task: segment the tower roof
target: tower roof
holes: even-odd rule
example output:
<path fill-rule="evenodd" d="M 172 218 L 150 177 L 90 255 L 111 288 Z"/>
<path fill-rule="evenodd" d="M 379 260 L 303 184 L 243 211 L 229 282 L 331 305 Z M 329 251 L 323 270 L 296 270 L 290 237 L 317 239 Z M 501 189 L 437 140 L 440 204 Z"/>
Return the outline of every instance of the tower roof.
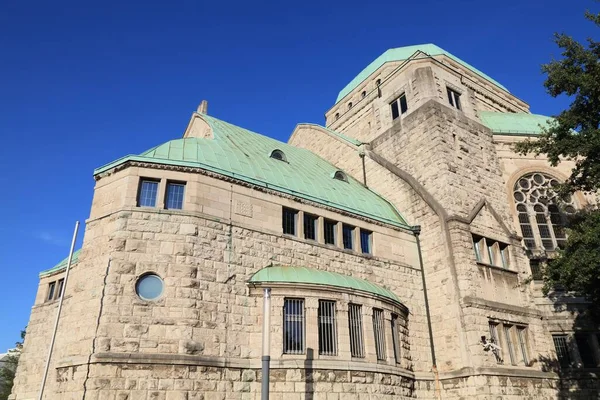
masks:
<path fill-rule="evenodd" d="M 444 55 L 450 58 L 476 74 L 489 81 L 508 92 L 508 89 L 484 73 L 467 63 L 444 50 L 434 44 L 422 44 L 389 49 L 378 57 L 365 68 L 340 91 L 336 100 L 336 104 L 365 80 L 374 72 L 387 62 L 401 61 L 406 60 L 419 51 L 430 56 Z"/>
<path fill-rule="evenodd" d="M 189 137 L 169 141 L 137 155 L 129 155 L 99 168 L 94 171 L 96 175 L 129 161 L 134 161 L 200 168 L 259 186 L 308 200 L 354 214 L 396 226 L 406 227 L 407 223 L 394 207 L 384 199 L 348 175 L 347 182 L 333 178 L 338 168 L 306 149 L 296 147 L 245 129 L 207 115 L 196 113 L 212 128 L 213 138 Z M 284 160 L 275 159 L 270 156 L 275 149 L 284 153 Z"/>

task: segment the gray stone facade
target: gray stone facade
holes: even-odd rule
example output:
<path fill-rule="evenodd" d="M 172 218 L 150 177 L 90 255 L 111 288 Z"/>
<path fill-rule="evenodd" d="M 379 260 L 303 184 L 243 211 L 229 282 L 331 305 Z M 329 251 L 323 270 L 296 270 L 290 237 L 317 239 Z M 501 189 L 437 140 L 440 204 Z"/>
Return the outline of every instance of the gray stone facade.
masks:
<path fill-rule="evenodd" d="M 528 104 L 442 55 L 383 65 L 326 113 L 327 128 L 300 123 L 288 143 L 312 151 L 389 201 L 410 224 L 404 228 L 293 195 L 196 167 L 158 164 L 133 160 L 96 175 L 96 187 L 79 260 L 71 269 L 44 399 L 134 400 L 260 399 L 262 317 L 262 291 L 247 282 L 257 272 L 271 265 L 304 267 L 360 278 L 394 293 L 402 301 L 402 308 L 370 293 L 302 283 L 273 285 L 271 344 L 271 399 L 516 399 L 597 398 L 598 385 L 594 369 L 578 367 L 574 331 L 590 332 L 591 347 L 600 355 L 595 327 L 579 324 L 573 310 L 582 305 L 581 299 L 542 296 L 539 282 L 530 280 L 529 254 L 524 248 L 512 194 L 514 183 L 527 172 L 542 171 L 563 180 L 570 170 L 568 161 L 551 169 L 544 158 L 518 156 L 509 147 L 523 136 L 495 134 L 478 119 L 479 111 L 528 112 Z M 64 268 L 41 277 L 11 399 L 36 399 L 58 302 L 48 298 L 48 285 L 64 277 Z M 304 349 L 299 355 L 284 352 L 286 298 L 304 300 Z M 336 302 L 336 355 L 320 354 L 319 300 Z M 306 239 L 301 221 L 294 236 L 282 232 L 282 207 L 296 210 L 299 222 L 306 215 L 316 215 L 318 230 L 315 239 Z M 361 304 L 364 357 L 356 357 L 350 348 L 348 305 Z M 145 301 L 136 294 L 136 281 L 150 272 L 163 278 L 165 289 L 157 301 Z M 344 248 L 342 224 L 355 227 L 353 241 L 361 243 L 360 229 L 372 234 L 371 254 Z M 140 178 L 151 178 L 158 182 L 157 205 L 151 208 L 137 206 Z M 553 334 L 568 336 L 575 365 L 559 372 Z M 170 182 L 186 182 L 182 210 L 165 209 L 165 187 Z M 184 136 L 215 140 L 209 124 L 198 114 L 194 114 Z M 476 259 L 474 238 L 484 238 L 504 262 Z M 376 352 L 374 310 L 382 311 L 384 354 Z M 501 349 L 501 361 L 481 344 L 481 336 L 491 337 L 494 325 Z M 407 111 L 394 120 L 389 104 L 404 92 L 407 99 Z M 322 229 L 326 220 L 337 221 L 335 243 L 327 243 Z M 460 110 L 448 103 L 447 87 L 461 94 Z M 578 207 L 596 204 L 592 196 L 576 195 Z M 397 317 L 397 332 L 387 329 Z"/>

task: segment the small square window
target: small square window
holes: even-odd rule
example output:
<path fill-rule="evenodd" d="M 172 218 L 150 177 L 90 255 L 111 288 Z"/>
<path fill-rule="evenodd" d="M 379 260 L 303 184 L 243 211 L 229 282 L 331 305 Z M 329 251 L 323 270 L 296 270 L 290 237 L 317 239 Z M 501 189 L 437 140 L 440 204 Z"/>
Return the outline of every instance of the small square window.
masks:
<path fill-rule="evenodd" d="M 461 110 L 460 93 L 452 89 L 448 88 L 447 89 L 448 98 L 450 105 L 459 110 Z"/>
<path fill-rule="evenodd" d="M 297 221 L 298 211 L 290 208 L 283 207 L 282 214 L 282 226 L 284 234 L 295 235 L 297 231 L 296 227 Z"/>
<path fill-rule="evenodd" d="M 350 250 L 354 248 L 354 227 L 346 224 L 343 224 L 342 228 L 343 230 L 343 243 L 344 249 L 350 249 Z"/>
<path fill-rule="evenodd" d="M 315 240 L 317 239 L 317 235 L 318 217 L 312 214 L 304 213 L 304 239 Z"/>
<path fill-rule="evenodd" d="M 403 93 L 396 99 L 391 103 L 390 104 L 392 115 L 392 119 L 394 120 L 400 116 L 402 114 L 406 113 L 407 111 L 407 102 L 405 93 Z"/>
<path fill-rule="evenodd" d="M 166 194 L 165 209 L 183 209 L 183 204 L 185 188 L 185 183 L 167 182 Z"/>
<path fill-rule="evenodd" d="M 159 182 L 156 180 L 145 179 L 141 179 L 140 182 L 138 196 L 138 207 L 156 207 L 156 202 L 158 190 L 158 186 Z"/>
<path fill-rule="evenodd" d="M 325 219 L 324 222 L 324 240 L 326 244 L 336 245 L 337 229 L 337 222 L 331 220 Z"/>
<path fill-rule="evenodd" d="M 362 253 L 365 254 L 372 254 L 372 232 L 364 229 L 360 229 L 361 249 Z"/>

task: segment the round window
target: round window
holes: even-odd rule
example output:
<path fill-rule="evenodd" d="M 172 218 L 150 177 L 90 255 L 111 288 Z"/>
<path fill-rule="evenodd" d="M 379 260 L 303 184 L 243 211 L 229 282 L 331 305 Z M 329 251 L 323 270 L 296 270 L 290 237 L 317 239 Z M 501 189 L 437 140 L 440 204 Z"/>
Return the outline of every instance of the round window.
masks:
<path fill-rule="evenodd" d="M 144 300 L 156 300 L 162 295 L 164 288 L 164 283 L 162 279 L 157 275 L 153 274 L 147 274 L 140 277 L 137 281 L 135 286 L 136 292 L 139 297 Z"/>

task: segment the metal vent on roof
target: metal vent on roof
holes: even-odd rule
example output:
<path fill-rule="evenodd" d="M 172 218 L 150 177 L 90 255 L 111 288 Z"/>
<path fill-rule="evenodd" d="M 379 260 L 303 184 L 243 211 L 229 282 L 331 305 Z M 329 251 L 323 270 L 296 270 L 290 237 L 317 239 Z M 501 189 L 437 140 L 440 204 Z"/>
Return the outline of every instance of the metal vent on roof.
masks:
<path fill-rule="evenodd" d="M 338 170 L 334 173 L 333 178 L 339 180 L 346 182 L 348 182 L 348 180 L 347 175 L 343 172 Z"/>
<path fill-rule="evenodd" d="M 277 149 L 272 151 L 270 157 L 275 159 L 281 161 L 287 162 L 287 159 L 282 150 Z"/>

